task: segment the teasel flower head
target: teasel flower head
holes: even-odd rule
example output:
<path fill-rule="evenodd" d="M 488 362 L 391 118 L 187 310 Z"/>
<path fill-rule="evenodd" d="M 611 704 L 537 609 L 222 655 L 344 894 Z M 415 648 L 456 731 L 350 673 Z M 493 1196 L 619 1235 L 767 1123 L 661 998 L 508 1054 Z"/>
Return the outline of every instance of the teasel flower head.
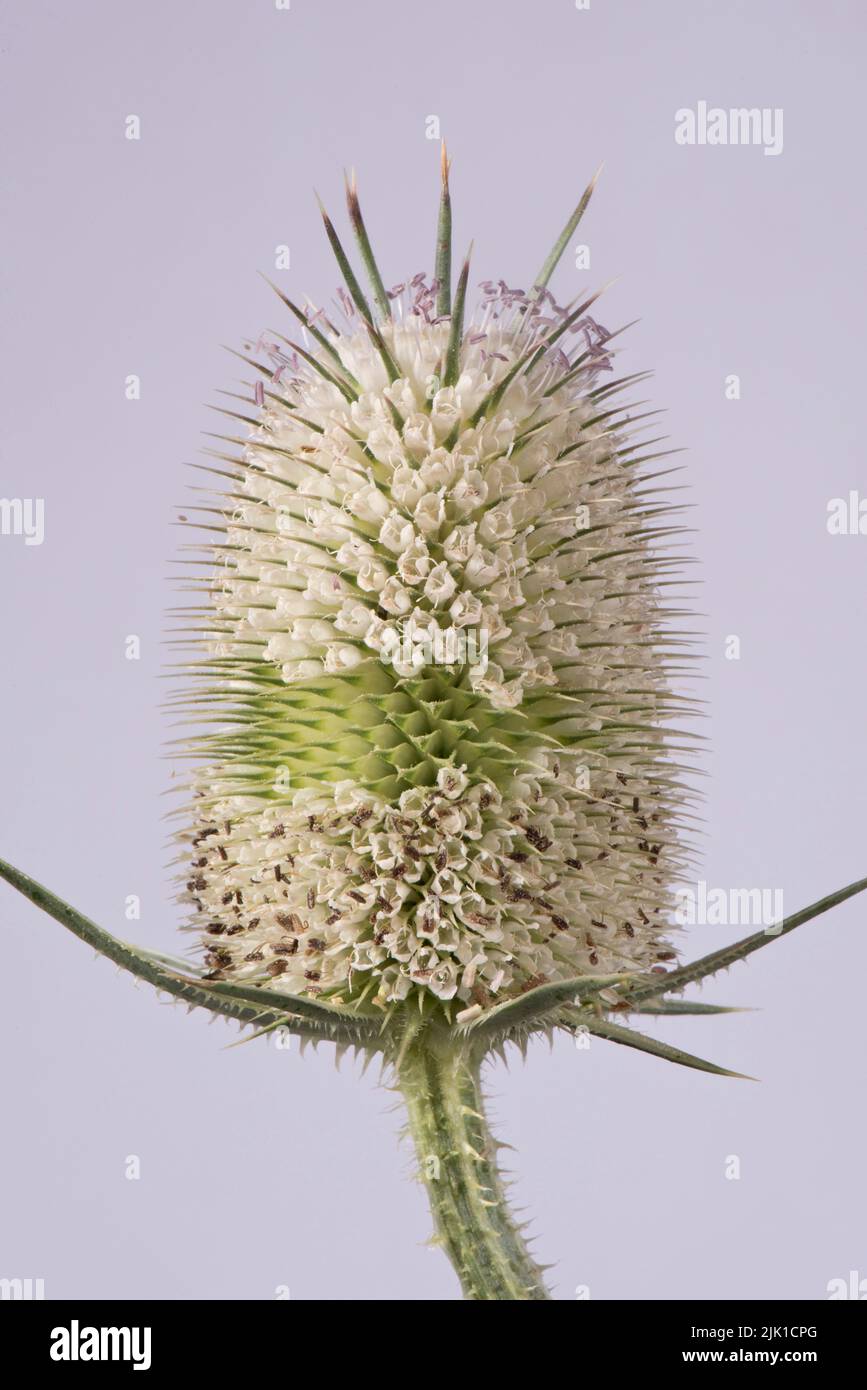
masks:
<path fill-rule="evenodd" d="M 344 282 L 332 304 L 302 307 L 277 289 L 296 334 L 268 332 L 244 348 L 244 386 L 229 396 L 207 450 L 217 492 L 183 520 L 203 529 L 205 550 L 184 560 L 195 602 L 178 610 L 184 687 L 175 699 L 191 769 L 177 840 L 182 890 L 198 965 L 121 942 L 24 873 L 0 861 L 0 876 L 115 963 L 175 998 L 253 1027 L 253 1038 L 276 1030 L 381 1057 L 404 1102 L 437 1232 L 468 1298 L 536 1300 L 550 1295 L 507 1202 L 479 1080 L 486 1059 L 538 1034 L 581 1032 L 716 1075 L 736 1075 L 635 1029 L 632 1015 L 725 1013 L 725 1008 L 680 998 L 685 987 L 713 975 L 867 887 L 863 878 L 776 924 L 687 964 L 678 964 L 671 935 L 675 888 L 691 857 L 693 736 L 679 725 L 696 712 L 682 685 L 692 656 L 677 593 L 684 563 L 665 450 L 645 436 L 655 415 L 630 395 L 644 375 L 617 372 L 618 335 L 598 322 L 595 293 L 561 306 L 547 286 L 593 194 L 592 180 L 534 280 L 524 289 L 486 281 L 471 305 L 468 255 L 452 296 L 449 167 L 444 148 L 434 268 L 387 289 L 372 251 L 354 180 L 347 185 L 348 215 L 369 288 L 363 289 L 330 217 L 322 215 Z"/>
<path fill-rule="evenodd" d="M 246 398 L 223 416 L 238 424 L 219 439 L 217 469 L 228 493 L 207 511 L 205 608 L 189 711 L 220 715 L 189 749 L 197 762 L 184 892 L 202 936 L 210 978 L 383 1010 L 410 1009 L 455 1022 L 549 982 L 654 969 L 674 958 L 667 930 L 673 884 L 683 861 L 681 822 L 687 799 L 669 728 L 685 700 L 672 689 L 679 646 L 660 583 L 671 573 L 672 510 L 661 504 L 659 469 L 638 442 L 648 422 L 623 402 L 634 379 L 616 374 L 612 336 L 590 314 L 596 294 L 563 308 L 540 279 L 527 291 L 486 281 L 472 313 L 468 303 L 469 259 L 462 267 L 453 306 L 445 283 L 419 274 L 386 292 L 375 272 L 373 304 L 363 295 L 327 215 L 324 224 L 348 280 L 333 309 L 291 309 L 302 322 L 300 340 L 263 334 Z M 366 245 L 355 185 L 349 185 L 349 212 Z"/>

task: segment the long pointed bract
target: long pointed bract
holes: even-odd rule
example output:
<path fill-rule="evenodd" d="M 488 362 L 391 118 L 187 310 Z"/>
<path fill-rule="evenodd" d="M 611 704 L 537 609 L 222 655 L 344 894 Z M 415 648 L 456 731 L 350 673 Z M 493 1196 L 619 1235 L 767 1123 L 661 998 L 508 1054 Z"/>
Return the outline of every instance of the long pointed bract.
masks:
<path fill-rule="evenodd" d="M 622 981 L 623 977 L 619 975 L 592 976 L 585 975 L 566 980 L 542 984 L 514 999 L 508 1000 L 491 1008 L 466 1026 L 467 1037 L 477 1040 L 507 1037 L 511 1030 L 520 1026 L 524 1028 L 540 1022 L 566 1002 L 586 999 Z"/>
<path fill-rule="evenodd" d="M 391 381 L 396 380 L 400 374 L 399 370 L 376 324 L 369 304 L 354 273 L 335 229 L 321 201 L 319 205 L 328 238 L 347 286 L 348 292 L 365 328 L 374 344 L 385 366 Z"/>
<path fill-rule="evenodd" d="M 708 977 L 745 958 L 750 954 L 794 930 L 801 925 L 867 888 L 867 878 L 856 881 L 786 918 L 779 925 L 764 929 L 666 974 L 656 977 L 654 981 L 622 986 L 619 992 L 631 1003 L 663 995 Z"/>
<path fill-rule="evenodd" d="M 383 319 L 387 320 L 391 319 L 391 305 L 373 251 L 361 211 L 357 190 L 355 175 L 353 170 L 352 178 L 346 182 L 346 193 L 348 210 L 360 255 L 370 282 L 375 303 Z"/>
<path fill-rule="evenodd" d="M 603 166 L 600 165 L 590 182 L 547 257 L 533 283 L 534 288 L 542 289 L 546 287 L 573 234 L 581 220 L 592 195 Z"/>
<path fill-rule="evenodd" d="M 441 147 L 441 191 L 435 260 L 435 276 L 438 288 L 436 309 L 439 316 L 448 315 L 451 311 L 451 266 L 452 222 L 449 183 L 449 172 L 450 164 L 444 140 Z"/>
<path fill-rule="evenodd" d="M 354 272 L 331 220 L 320 199 L 319 206 L 328 239 L 352 300 L 364 320 L 372 324 L 373 316 L 368 302 Z"/>
<path fill-rule="evenodd" d="M 744 1074 L 728 1070 L 663 1042 L 622 1026 L 589 1016 L 579 1025 L 595 1036 L 633 1048 L 686 1067 L 733 1078 L 756 1080 Z"/>
<path fill-rule="evenodd" d="M 263 274 L 262 277 L 289 310 L 302 324 L 306 330 L 332 359 L 344 375 L 348 375 L 337 351 L 325 335 L 310 320 L 307 314 L 287 296 L 281 288 Z"/>
<path fill-rule="evenodd" d="M 0 877 L 33 903 L 102 955 L 138 978 L 193 1005 L 246 1022 L 266 1026 L 277 1025 L 312 1036 L 368 1045 L 375 1040 L 376 1020 L 367 1021 L 321 1006 L 310 1000 L 271 994 L 257 996 L 253 990 L 220 989 L 205 980 L 179 974 L 162 964 L 158 955 L 140 949 L 116 938 L 33 879 L 0 859 Z M 309 1022 L 321 1025 L 311 1033 Z"/>
<path fill-rule="evenodd" d="M 446 353 L 446 359 L 443 383 L 445 387 L 452 386 L 457 382 L 460 370 L 460 355 L 463 337 L 463 328 L 467 285 L 472 247 L 471 243 L 458 280 L 454 305 L 451 315 L 450 335 Z"/>

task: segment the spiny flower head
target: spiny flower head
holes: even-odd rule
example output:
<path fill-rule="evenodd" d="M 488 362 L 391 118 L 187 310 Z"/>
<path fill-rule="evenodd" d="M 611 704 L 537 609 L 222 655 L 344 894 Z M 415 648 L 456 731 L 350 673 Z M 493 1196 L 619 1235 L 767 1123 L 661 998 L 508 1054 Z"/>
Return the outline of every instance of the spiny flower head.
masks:
<path fill-rule="evenodd" d="M 358 1006 L 413 1004 L 461 1021 L 545 982 L 665 968 L 675 954 L 664 933 L 683 856 L 680 822 L 687 798 L 667 724 L 684 702 L 670 688 L 678 645 L 661 595 L 678 560 L 659 544 L 675 532 L 669 508 L 655 500 L 654 458 L 633 440 L 640 423 L 620 401 L 632 378 L 615 377 L 612 337 L 589 313 L 597 295 L 564 309 L 546 288 L 552 264 L 528 292 L 484 281 L 475 315 L 465 314 L 469 257 L 451 302 L 448 181 L 445 167 L 436 279 L 420 274 L 386 292 L 371 251 L 354 184 L 348 189 L 350 216 L 374 293 L 370 306 L 327 216 L 326 229 L 346 280 L 333 309 L 303 309 L 280 296 L 303 325 L 303 342 L 266 334 L 245 357 L 258 374 L 214 453 L 224 492 L 203 519 L 220 540 L 208 547 L 194 687 L 185 697 L 191 714 L 208 721 L 189 749 L 196 762 L 184 890 L 204 942 L 207 978 Z"/>

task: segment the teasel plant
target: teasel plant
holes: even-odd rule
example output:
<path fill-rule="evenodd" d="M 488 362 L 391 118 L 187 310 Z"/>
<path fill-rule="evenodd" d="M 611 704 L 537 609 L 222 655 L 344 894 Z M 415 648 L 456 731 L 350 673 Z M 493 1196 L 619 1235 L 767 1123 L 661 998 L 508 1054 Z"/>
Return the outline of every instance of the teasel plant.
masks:
<path fill-rule="evenodd" d="M 682 527 L 665 440 L 648 436 L 657 415 L 631 399 L 646 374 L 617 374 L 617 337 L 592 316 L 598 292 L 561 306 L 548 285 L 593 195 L 594 177 L 527 291 L 484 280 L 475 311 L 468 309 L 469 253 L 453 283 L 449 165 L 444 146 L 434 269 L 387 289 L 372 249 L 353 176 L 346 184 L 348 215 L 365 288 L 324 208 L 324 227 L 344 282 L 328 308 L 297 303 L 274 285 L 293 332 L 267 333 L 243 352 L 245 383 L 227 396 L 205 454 L 212 481 L 191 526 L 201 527 L 175 641 L 182 643 L 175 752 L 191 766 L 174 845 L 195 944 L 190 962 L 121 942 L 22 872 L 0 863 L 6 881 L 97 951 L 159 991 L 248 1027 L 252 1039 L 282 1032 L 379 1059 L 403 1100 L 439 1242 L 470 1300 L 543 1300 L 551 1297 L 508 1199 L 482 1097 L 482 1069 L 538 1037 L 580 1033 L 723 1077 L 738 1075 L 641 1032 L 641 1016 L 726 1013 L 683 993 L 866 888 L 866 877 L 765 929 L 684 965 L 671 942 L 677 887 L 692 860 L 696 819 L 691 633 L 684 629 Z"/>

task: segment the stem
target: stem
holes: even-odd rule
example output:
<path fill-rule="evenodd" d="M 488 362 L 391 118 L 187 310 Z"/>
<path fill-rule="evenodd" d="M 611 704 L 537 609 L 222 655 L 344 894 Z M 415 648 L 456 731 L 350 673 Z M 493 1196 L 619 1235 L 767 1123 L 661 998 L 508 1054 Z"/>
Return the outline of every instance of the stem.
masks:
<path fill-rule="evenodd" d="M 408 1108 L 409 1122 L 440 1243 L 446 1251 L 458 1275 L 465 1298 L 475 1300 L 541 1300 L 551 1298 L 542 1281 L 542 1270 L 532 1259 L 509 1209 L 495 1158 L 496 1142 L 491 1136 L 484 1113 L 480 1081 L 480 1058 L 438 1039 L 431 1029 L 408 1045 L 398 1067 L 399 1085 Z"/>

